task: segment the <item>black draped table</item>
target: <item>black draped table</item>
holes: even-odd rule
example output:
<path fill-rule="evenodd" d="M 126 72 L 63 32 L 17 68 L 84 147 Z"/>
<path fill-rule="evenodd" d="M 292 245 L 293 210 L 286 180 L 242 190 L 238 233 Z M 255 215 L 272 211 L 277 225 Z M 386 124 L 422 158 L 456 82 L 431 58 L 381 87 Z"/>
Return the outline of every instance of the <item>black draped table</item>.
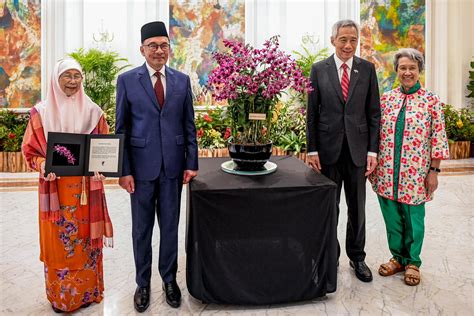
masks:
<path fill-rule="evenodd" d="M 261 176 L 240 176 L 228 174 L 220 170 L 220 164 L 230 158 L 204 158 L 199 160 L 199 175 L 189 184 L 188 195 L 186 241 L 187 263 L 187 287 L 192 296 L 206 303 L 243 304 L 267 304 L 292 302 L 312 299 L 335 291 L 337 275 L 337 254 L 336 184 L 308 168 L 304 163 L 293 157 L 271 157 L 279 167 L 273 174 Z"/>

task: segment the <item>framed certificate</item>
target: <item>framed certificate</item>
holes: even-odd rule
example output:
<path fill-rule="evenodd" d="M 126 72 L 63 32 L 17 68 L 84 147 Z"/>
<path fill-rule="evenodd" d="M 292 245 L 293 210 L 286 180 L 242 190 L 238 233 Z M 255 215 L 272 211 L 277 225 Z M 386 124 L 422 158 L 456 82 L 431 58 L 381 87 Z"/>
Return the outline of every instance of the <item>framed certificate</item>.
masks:
<path fill-rule="evenodd" d="M 108 177 L 121 177 L 122 171 L 124 140 L 124 135 L 82 134 L 48 132 L 47 153 L 45 169 L 46 174 L 53 172 L 58 176 L 92 176 L 96 171 Z"/>

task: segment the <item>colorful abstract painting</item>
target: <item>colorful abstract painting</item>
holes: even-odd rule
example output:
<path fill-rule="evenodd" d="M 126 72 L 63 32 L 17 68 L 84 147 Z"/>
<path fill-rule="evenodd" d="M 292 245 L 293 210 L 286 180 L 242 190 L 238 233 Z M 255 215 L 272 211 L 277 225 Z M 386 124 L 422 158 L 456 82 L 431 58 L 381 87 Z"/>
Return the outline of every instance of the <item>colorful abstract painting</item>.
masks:
<path fill-rule="evenodd" d="M 31 107 L 41 100 L 41 15 L 40 13 L 41 5 L 40 0 L 2 0 L 0 6 L 0 108 L 26 108 Z"/>
<path fill-rule="evenodd" d="M 245 41 L 245 0 L 170 0 L 170 9 L 169 13 L 170 19 L 170 31 L 171 47 L 170 66 L 191 76 L 192 89 L 196 97 L 195 105 L 214 104 L 211 96 L 204 88 L 208 79 L 208 75 L 214 66 L 212 55 L 214 51 L 224 49 L 222 39 L 235 39 Z"/>
<path fill-rule="evenodd" d="M 360 4 L 361 10 L 360 14 L 361 18 L 361 35 L 360 46 L 361 56 L 375 64 L 381 92 L 387 91 L 392 89 L 398 85 L 395 71 L 393 67 L 393 57 L 396 51 L 400 48 L 414 48 L 425 54 L 425 0 L 361 0 Z M 420 78 L 422 84 L 424 81 L 423 74 Z"/>

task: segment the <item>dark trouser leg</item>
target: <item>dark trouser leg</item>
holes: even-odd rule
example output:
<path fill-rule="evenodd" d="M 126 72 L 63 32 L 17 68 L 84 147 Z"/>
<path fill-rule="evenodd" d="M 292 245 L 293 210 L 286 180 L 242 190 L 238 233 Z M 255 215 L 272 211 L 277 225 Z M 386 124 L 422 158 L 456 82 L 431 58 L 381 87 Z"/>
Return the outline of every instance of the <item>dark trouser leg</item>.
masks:
<path fill-rule="evenodd" d="M 346 236 L 346 252 L 349 258 L 353 261 L 364 261 L 366 254 L 364 250 L 365 244 L 365 213 L 366 191 L 366 178 L 364 174 L 366 170 L 365 166 L 361 167 L 354 166 L 350 156 L 346 156 L 346 162 L 345 171 L 343 176 L 345 196 L 348 209 L 347 216 L 348 216 Z"/>
<path fill-rule="evenodd" d="M 131 194 L 132 216 L 132 229 L 133 247 L 136 271 L 136 282 L 139 287 L 145 287 L 150 285 L 152 260 L 152 235 L 156 211 L 155 207 L 156 203 L 155 193 L 155 181 L 143 181 L 135 180 L 135 193 Z"/>
<path fill-rule="evenodd" d="M 160 242 L 159 265 L 159 271 L 163 281 L 168 283 L 176 279 L 178 250 L 178 232 L 180 209 L 180 203 L 182 184 L 182 179 L 178 178 L 170 179 L 166 177 L 164 173 L 161 173 L 159 180 L 159 209 L 158 213 L 160 230 Z"/>

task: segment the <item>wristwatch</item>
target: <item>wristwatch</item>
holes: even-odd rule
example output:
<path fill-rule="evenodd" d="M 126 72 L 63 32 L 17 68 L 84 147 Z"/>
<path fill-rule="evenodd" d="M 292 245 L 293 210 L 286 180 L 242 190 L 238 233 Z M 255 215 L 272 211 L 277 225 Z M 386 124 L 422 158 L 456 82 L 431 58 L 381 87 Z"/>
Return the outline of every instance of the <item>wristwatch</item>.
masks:
<path fill-rule="evenodd" d="M 433 172 L 440 173 L 441 171 L 441 169 L 439 168 L 435 168 L 437 167 L 430 166 L 430 171 L 435 171 Z"/>

